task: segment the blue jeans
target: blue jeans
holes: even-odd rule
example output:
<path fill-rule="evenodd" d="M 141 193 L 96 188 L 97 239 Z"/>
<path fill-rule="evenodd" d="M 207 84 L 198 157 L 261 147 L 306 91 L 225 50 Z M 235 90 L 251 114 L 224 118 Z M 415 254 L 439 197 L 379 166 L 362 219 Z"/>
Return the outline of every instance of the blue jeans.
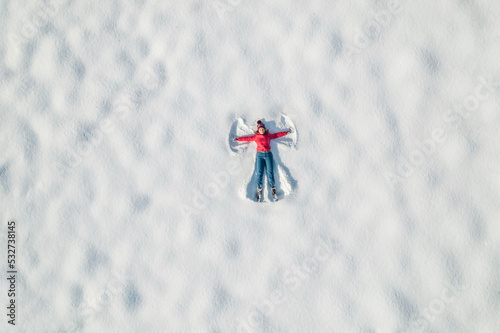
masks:
<path fill-rule="evenodd" d="M 270 187 L 274 187 L 275 185 L 274 181 L 273 166 L 273 156 L 271 151 L 265 152 L 257 152 L 256 161 L 257 183 L 257 187 L 262 188 L 263 179 L 264 173 L 264 168 L 268 169 L 267 170 L 267 175 Z"/>

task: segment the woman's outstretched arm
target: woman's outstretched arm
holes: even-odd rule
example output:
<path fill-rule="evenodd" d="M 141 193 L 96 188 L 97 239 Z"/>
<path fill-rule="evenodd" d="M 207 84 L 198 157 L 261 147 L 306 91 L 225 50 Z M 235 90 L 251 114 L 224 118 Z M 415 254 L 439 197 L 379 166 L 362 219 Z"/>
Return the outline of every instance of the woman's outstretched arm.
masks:
<path fill-rule="evenodd" d="M 254 141 L 255 139 L 255 135 L 250 135 L 252 136 L 237 137 L 235 138 L 237 142 L 238 141 Z"/>
<path fill-rule="evenodd" d="M 270 133 L 270 138 L 273 139 L 278 138 L 284 136 L 288 134 L 288 131 L 283 131 L 285 132 L 279 132 L 271 134 Z"/>

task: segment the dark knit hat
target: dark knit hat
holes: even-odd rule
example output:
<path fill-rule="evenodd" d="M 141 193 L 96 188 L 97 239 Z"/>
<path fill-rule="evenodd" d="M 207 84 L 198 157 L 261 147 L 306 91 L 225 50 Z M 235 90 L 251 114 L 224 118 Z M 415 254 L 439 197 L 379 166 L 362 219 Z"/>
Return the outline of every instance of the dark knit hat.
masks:
<path fill-rule="evenodd" d="M 259 130 L 262 126 L 265 130 L 266 129 L 265 125 L 260 121 L 262 120 L 258 120 L 257 123 L 257 130 Z"/>

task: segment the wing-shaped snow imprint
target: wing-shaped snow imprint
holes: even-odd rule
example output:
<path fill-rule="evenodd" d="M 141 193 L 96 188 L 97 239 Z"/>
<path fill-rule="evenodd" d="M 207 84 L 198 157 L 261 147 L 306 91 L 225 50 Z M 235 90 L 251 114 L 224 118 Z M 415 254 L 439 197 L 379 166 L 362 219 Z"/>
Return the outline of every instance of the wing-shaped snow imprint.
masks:
<path fill-rule="evenodd" d="M 297 143 L 298 137 L 296 128 L 294 124 L 290 118 L 286 115 L 282 114 L 280 118 L 280 120 L 277 124 L 277 127 L 286 130 L 290 128 L 292 129 L 292 133 L 287 134 L 287 136 L 285 137 L 280 138 L 278 142 L 290 148 L 294 148 L 297 149 Z"/>
<path fill-rule="evenodd" d="M 228 139 L 230 149 L 233 153 L 238 154 L 242 154 L 246 152 L 248 148 L 248 143 L 244 142 L 245 143 L 239 142 L 234 142 L 233 139 L 235 137 L 252 135 L 253 133 L 252 129 L 248 126 L 243 118 L 239 117 L 235 121 L 231 127 Z"/>

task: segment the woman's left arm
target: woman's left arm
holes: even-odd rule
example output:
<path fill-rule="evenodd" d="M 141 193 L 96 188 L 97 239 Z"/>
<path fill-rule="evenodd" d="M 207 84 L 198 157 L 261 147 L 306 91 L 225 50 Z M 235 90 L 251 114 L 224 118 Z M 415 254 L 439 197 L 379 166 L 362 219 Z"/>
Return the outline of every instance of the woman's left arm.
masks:
<path fill-rule="evenodd" d="M 270 133 L 270 138 L 273 139 L 281 137 L 286 135 L 289 133 L 286 131 L 282 132 L 279 132 L 271 134 Z"/>

